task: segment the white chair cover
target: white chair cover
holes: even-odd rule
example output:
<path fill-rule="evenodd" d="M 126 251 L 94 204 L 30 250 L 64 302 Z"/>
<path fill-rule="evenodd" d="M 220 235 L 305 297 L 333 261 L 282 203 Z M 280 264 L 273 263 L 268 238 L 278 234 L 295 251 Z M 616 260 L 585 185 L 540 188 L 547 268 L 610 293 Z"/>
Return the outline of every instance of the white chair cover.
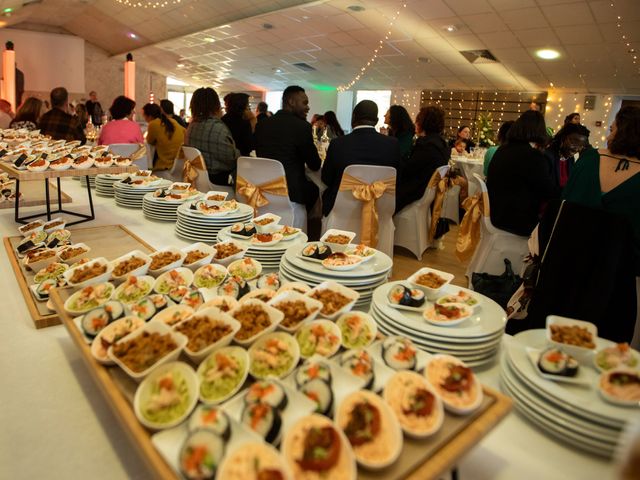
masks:
<path fill-rule="evenodd" d="M 246 157 L 242 156 L 238 158 L 237 171 L 238 176 L 255 185 L 260 185 L 276 179 L 280 177 L 286 177 L 283 165 L 279 161 L 271 159 L 259 157 Z M 266 206 L 258 208 L 257 216 L 268 212 L 273 213 L 281 217 L 281 223 L 299 228 L 306 232 L 307 226 L 307 215 L 305 205 L 292 202 L 288 196 L 282 196 L 265 193 L 265 196 L 270 203 Z M 247 200 L 241 195 L 237 195 L 237 200 L 242 202 Z"/>
<path fill-rule="evenodd" d="M 356 232 L 355 241 L 360 241 L 361 217 L 363 202 L 355 198 L 351 191 L 338 191 L 333 209 L 328 216 L 322 219 L 323 233 L 332 228 Z M 376 202 L 376 206 L 379 218 L 378 243 L 376 248 L 393 258 L 394 230 L 393 215 L 395 208 L 395 194 L 384 193 Z M 396 177 L 396 169 L 392 167 L 365 165 L 350 165 L 343 172 L 370 184 L 376 181 L 381 181 Z"/>
<path fill-rule="evenodd" d="M 492 225 L 490 215 L 486 213 L 481 224 L 481 236 L 480 241 L 467 268 L 466 274 L 469 280 L 469 287 L 471 288 L 471 277 L 473 272 L 484 272 L 496 275 L 504 273 L 504 259 L 507 258 L 511 261 L 514 273 L 522 273 L 524 266 L 524 259 L 528 252 L 528 237 L 519 236 L 499 229 Z M 481 175 L 473 174 L 483 195 L 483 201 L 485 205 L 485 212 L 490 212 L 488 189 Z"/>
<path fill-rule="evenodd" d="M 124 157 L 129 157 L 136 152 L 141 148 L 140 144 L 127 144 L 113 144 L 109 145 L 109 151 L 116 155 Z M 133 161 L 133 165 L 136 165 L 140 170 L 144 170 L 148 169 L 148 162 L 149 164 L 148 156 L 148 152 L 143 156 L 138 159 Z"/>
<path fill-rule="evenodd" d="M 395 226 L 394 245 L 403 247 L 411 251 L 419 261 L 425 250 L 431 246 L 429 242 L 429 230 L 431 222 L 431 205 L 435 199 L 436 191 L 435 187 L 426 188 L 422 198 L 408 205 L 394 216 L 393 219 Z M 449 171 L 449 165 L 445 165 L 437 169 L 443 178 Z"/>

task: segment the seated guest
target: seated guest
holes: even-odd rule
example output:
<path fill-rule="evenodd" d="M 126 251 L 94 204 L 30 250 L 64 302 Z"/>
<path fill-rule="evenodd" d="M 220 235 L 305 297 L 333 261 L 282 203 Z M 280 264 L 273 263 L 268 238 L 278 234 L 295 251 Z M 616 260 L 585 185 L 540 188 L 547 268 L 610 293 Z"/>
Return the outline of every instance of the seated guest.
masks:
<path fill-rule="evenodd" d="M 545 151 L 545 155 L 548 160 L 549 170 L 554 183 L 560 188 L 564 188 L 569 178 L 578 155 L 589 146 L 588 138 L 590 133 L 588 129 L 582 125 L 569 122 L 565 124 L 554 137 L 550 145 Z"/>
<path fill-rule="evenodd" d="M 255 119 L 249 108 L 249 96 L 245 93 L 234 93 L 227 96 L 228 100 L 225 115 L 220 119 L 224 122 L 231 133 L 237 148 L 242 156 L 248 156 L 253 149 L 253 131 L 251 119 Z"/>
<path fill-rule="evenodd" d="M 319 188 L 305 176 L 305 166 L 314 171 L 320 170 L 321 162 L 313 140 L 311 125 L 305 120 L 309 111 L 308 98 L 304 90 L 298 86 L 289 86 L 284 90 L 282 100 L 282 109 L 272 116 L 260 121 L 256 126 L 254 138 L 257 156 L 278 160 L 282 163 L 285 171 L 290 200 L 296 203 L 305 204 L 309 213 L 319 198 Z"/>
<path fill-rule="evenodd" d="M 471 139 L 471 131 L 469 126 L 462 125 L 458 130 L 455 138 L 449 142 L 449 147 L 454 148 L 457 141 L 461 140 L 465 142 L 465 150 L 470 154 L 470 149 L 475 147 L 475 143 Z"/>
<path fill-rule="evenodd" d="M 143 115 L 148 124 L 146 142 L 156 147 L 153 165 L 153 170 L 159 171 L 171 169 L 184 141 L 185 130 L 174 120 L 166 116 L 158 105 L 149 103 L 143 107 Z"/>
<path fill-rule="evenodd" d="M 457 139 L 454 143 L 453 148 L 451 148 L 451 155 L 458 156 L 466 156 L 467 154 L 467 142 L 461 139 Z"/>
<path fill-rule="evenodd" d="M 237 158 L 241 155 L 234 143 L 231 133 L 225 124 L 220 120 L 221 112 L 220 98 L 213 88 L 198 88 L 194 93 L 190 101 L 191 121 L 186 132 L 185 145 L 196 148 L 202 153 L 208 172 L 210 181 L 214 184 L 221 185 L 232 185 L 237 165 Z"/>
<path fill-rule="evenodd" d="M 396 214 L 409 204 L 418 200 L 423 196 L 428 183 L 436 169 L 447 164 L 450 156 L 449 147 L 443 137 L 445 118 L 445 114 L 441 107 L 429 106 L 421 109 L 416 118 L 416 132 L 418 136 L 408 159 L 401 159 L 396 186 Z"/>
<path fill-rule="evenodd" d="M 256 108 L 256 118 L 257 122 L 259 122 L 269 117 L 268 106 L 269 105 L 265 102 L 260 101 L 262 102 L 259 102 Z"/>
<path fill-rule="evenodd" d="M 38 129 L 38 124 L 42 113 L 43 105 L 43 101 L 35 97 L 28 97 L 18 110 L 16 115 L 9 125 L 10 128 L 21 129 L 26 129 L 30 131 Z"/>
<path fill-rule="evenodd" d="M 397 139 L 378 133 L 375 129 L 378 119 L 378 109 L 376 104 L 369 100 L 363 100 L 356 105 L 352 114 L 352 132 L 348 135 L 334 139 L 329 146 L 321 174 L 322 182 L 328 187 L 323 193 L 323 215 L 328 216 L 334 205 L 345 168 L 351 165 L 365 165 L 388 166 L 398 169 L 400 162 L 400 151 Z"/>
<path fill-rule="evenodd" d="M 132 121 L 136 102 L 129 98 L 124 96 L 117 96 L 114 100 L 109 110 L 111 114 L 112 120 L 102 127 L 98 142 L 100 145 L 123 144 L 140 144 L 144 143 L 144 138 L 141 129 L 137 122 Z"/>
<path fill-rule="evenodd" d="M 401 158 L 404 159 L 408 158 L 413 146 L 413 139 L 416 132 L 416 127 L 411 119 L 410 115 L 404 107 L 399 105 L 391 105 L 384 117 L 386 125 L 388 126 L 388 135 L 397 138 L 400 150 Z"/>
<path fill-rule="evenodd" d="M 326 128 L 327 135 L 330 140 L 340 136 L 344 136 L 344 132 L 336 116 L 335 112 L 331 111 L 328 111 L 323 115 Z"/>
<path fill-rule="evenodd" d="M 538 222 L 543 206 L 548 200 L 558 197 L 560 192 L 549 173 L 546 158 L 538 146 L 547 144 L 548 138 L 543 115 L 539 111 L 528 110 L 519 117 L 508 132 L 506 145 L 502 145 L 496 152 L 489 166 L 487 184 L 490 202 L 490 214 L 493 225 L 497 228 L 522 236 L 529 236 Z"/>
<path fill-rule="evenodd" d="M 580 123 L 580 114 L 576 112 L 575 112 L 566 116 L 564 120 L 564 125 L 570 124 L 574 124 L 579 125 Z"/>
<path fill-rule="evenodd" d="M 87 124 L 89 120 L 89 117 L 85 104 L 79 103 L 81 104 L 76 105 L 74 110 L 75 114 L 79 121 L 83 129 L 85 129 Z"/>
<path fill-rule="evenodd" d="M 174 120 L 181 126 L 186 129 L 187 128 L 187 124 L 182 117 L 174 113 L 174 103 L 167 99 L 162 99 L 160 102 L 160 106 L 163 112 L 168 118 L 172 118 Z"/>
<path fill-rule="evenodd" d="M 14 117 L 13 113 L 11 109 L 11 104 L 7 101 L 3 99 L 0 99 L 0 128 L 4 129 L 9 128 L 9 126 Z"/>
<path fill-rule="evenodd" d="M 506 136 L 514 121 L 505 121 L 500 127 L 497 134 L 497 141 L 498 145 L 490 146 L 485 153 L 484 158 L 483 174 L 486 176 L 488 172 L 489 165 L 495 153 L 498 149 L 500 145 L 504 144 L 506 141 Z"/>
<path fill-rule="evenodd" d="M 86 140 L 83 127 L 77 118 L 69 113 L 68 94 L 67 90 L 62 87 L 58 87 L 51 90 L 50 97 L 52 109 L 41 116 L 39 127 L 42 134 L 51 136 L 53 140 L 80 140 L 83 144 Z"/>

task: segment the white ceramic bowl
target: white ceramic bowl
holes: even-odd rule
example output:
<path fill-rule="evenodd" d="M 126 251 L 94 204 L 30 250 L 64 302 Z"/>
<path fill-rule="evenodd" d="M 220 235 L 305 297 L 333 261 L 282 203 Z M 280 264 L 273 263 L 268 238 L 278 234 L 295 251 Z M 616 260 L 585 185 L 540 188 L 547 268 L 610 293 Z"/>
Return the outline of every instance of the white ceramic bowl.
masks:
<path fill-rule="evenodd" d="M 342 346 L 348 349 L 361 348 L 365 348 L 372 344 L 375 340 L 378 332 L 377 326 L 373 318 L 369 314 L 358 311 L 352 311 L 343 314 L 337 319 L 336 323 L 341 332 Z M 351 318 L 356 318 L 361 326 L 361 333 L 356 337 L 355 342 L 349 335 L 344 333 L 350 331 L 348 325 Z M 368 333 L 364 334 L 362 332 L 365 327 L 368 331 Z"/>
<path fill-rule="evenodd" d="M 282 234 L 278 233 L 267 233 L 258 233 L 251 237 L 250 241 L 251 245 L 252 245 L 258 248 L 263 247 L 275 245 L 283 240 Z M 260 241 L 258 235 L 271 235 L 271 241 Z"/>
<path fill-rule="evenodd" d="M 279 224 L 281 217 L 272 213 L 266 213 L 254 218 L 252 221 L 254 224 L 258 233 L 273 233 L 278 231 L 281 227 Z M 269 218 L 273 219 L 273 221 L 265 225 L 261 225 L 258 223 L 256 223 Z"/>
<path fill-rule="evenodd" d="M 199 382 L 196 374 L 192 367 L 183 362 L 171 362 L 163 365 L 155 369 L 145 380 L 141 382 L 136 391 L 133 403 L 135 415 L 142 424 L 148 428 L 156 430 L 170 428 L 176 426 L 189 416 L 197 403 L 198 399 Z M 188 401 L 181 415 L 168 422 L 162 423 L 149 420 L 143 413 L 143 406 L 145 402 L 149 400 L 158 380 L 169 373 L 173 373 L 179 375 L 184 381 L 187 389 Z"/>
<path fill-rule="evenodd" d="M 198 242 L 182 249 L 182 252 L 185 253 L 185 260 L 189 252 L 195 251 L 199 251 L 207 254 L 207 256 L 201 259 L 191 263 L 187 264 L 183 262 L 183 266 L 190 269 L 195 272 L 199 268 L 205 265 L 210 264 L 212 260 L 215 253 L 215 249 L 211 246 L 201 242 Z"/>
<path fill-rule="evenodd" d="M 217 288 L 224 280 L 227 276 L 228 273 L 226 268 L 224 266 L 217 264 L 207 264 L 197 269 L 194 274 L 194 285 L 199 288 L 204 288 L 208 289 L 213 288 Z M 203 283 L 201 276 L 207 272 L 216 272 L 222 279 L 221 281 L 210 285 Z"/>
<path fill-rule="evenodd" d="M 242 347 L 232 346 L 228 346 L 211 352 L 208 357 L 203 360 L 198 367 L 197 372 L 200 383 L 199 397 L 202 402 L 209 405 L 219 404 L 224 402 L 235 395 L 240 390 L 244 384 L 248 375 L 250 361 L 248 351 Z M 209 361 L 213 362 L 218 354 L 227 355 L 232 355 L 242 363 L 237 385 L 223 395 L 214 399 L 204 395 L 202 388 L 206 381 L 206 374 L 209 368 Z"/>
<path fill-rule="evenodd" d="M 287 333 L 283 332 L 273 332 L 263 336 L 254 343 L 248 350 L 250 361 L 249 373 L 256 379 L 261 380 L 273 377 L 281 379 L 290 374 L 297 365 L 300 359 L 300 353 L 298 345 L 294 337 Z M 291 355 L 287 365 L 283 365 L 282 370 L 278 371 L 267 368 L 265 371 L 257 371 L 258 366 L 256 356 L 267 346 L 267 342 L 275 341 L 283 342 L 286 347 L 286 353 Z"/>
<path fill-rule="evenodd" d="M 239 304 L 238 300 L 233 297 L 224 295 L 220 295 L 218 296 L 216 291 L 216 295 L 205 301 L 205 303 L 199 308 L 202 309 L 210 307 L 215 307 L 219 309 L 224 312 L 227 307 L 227 312 L 232 310 L 234 308 Z"/>
<path fill-rule="evenodd" d="M 155 314 L 150 321 L 165 323 L 170 326 L 174 326 L 181 322 L 193 314 L 194 310 L 190 306 L 182 304 L 172 305 Z"/>
<path fill-rule="evenodd" d="M 59 249 L 56 256 L 60 262 L 65 263 L 69 265 L 73 264 L 78 259 L 87 254 L 91 249 L 89 246 L 83 243 L 76 243 L 78 244 L 73 244 L 62 247 Z M 74 249 L 76 248 L 82 248 L 84 251 L 67 258 L 62 259 L 63 251 L 70 249 Z"/>
<path fill-rule="evenodd" d="M 207 191 L 204 196 L 204 200 L 208 206 L 215 205 L 219 205 L 223 203 L 227 198 L 229 193 L 224 191 Z"/>
<path fill-rule="evenodd" d="M 323 306 L 322 302 L 309 297 L 295 290 L 286 290 L 284 291 L 280 290 L 278 294 L 268 303 L 275 308 L 278 305 L 285 302 L 302 301 L 310 313 L 307 316 L 294 326 L 290 327 L 284 326 L 282 322 L 280 323 L 279 328 L 290 333 L 296 332 L 302 325 L 315 319 L 318 315 Z"/>
<path fill-rule="evenodd" d="M 305 283 L 301 282 L 284 282 L 278 291 L 278 294 L 282 293 L 286 291 L 294 291 L 300 293 L 305 294 L 311 290 L 311 287 Z"/>
<path fill-rule="evenodd" d="M 276 291 L 266 288 L 262 288 L 253 290 L 243 296 L 239 299 L 240 303 L 244 302 L 250 299 L 256 299 L 264 302 L 269 304 L 270 300 L 276 296 Z"/>
<path fill-rule="evenodd" d="M 617 405 L 627 407 L 640 407 L 640 399 L 633 400 L 631 399 L 622 399 L 604 390 L 602 384 L 613 374 L 629 374 L 636 377 L 640 377 L 640 370 L 636 370 L 628 368 L 617 368 L 601 373 L 598 383 L 597 388 L 602 398 L 608 402 Z"/>
<path fill-rule="evenodd" d="M 226 313 L 215 307 L 211 307 L 206 309 L 200 310 L 189 318 L 174 326 L 175 329 L 179 331 L 179 329 L 189 323 L 205 317 L 214 322 L 227 325 L 232 328 L 229 333 L 218 340 L 199 350 L 195 351 L 190 350 L 187 343 L 184 350 L 186 355 L 195 363 L 199 363 L 214 350 L 227 346 L 231 341 L 241 326 L 239 322 Z"/>
<path fill-rule="evenodd" d="M 92 167 L 94 163 L 94 158 L 89 156 L 89 157 L 85 158 L 87 159 L 81 163 L 76 163 L 75 159 L 73 165 L 72 163 L 72 168 L 79 170 L 83 170 L 88 169 Z"/>
<path fill-rule="evenodd" d="M 353 255 L 348 255 L 346 259 L 343 257 L 337 260 L 332 256 L 333 254 L 328 257 L 322 261 L 322 266 L 328 270 L 341 271 L 347 271 L 352 270 L 356 268 L 364 262 L 364 258 L 359 256 Z M 343 253 L 341 252 L 335 252 L 338 253 Z"/>
<path fill-rule="evenodd" d="M 449 273 L 426 267 L 420 269 L 410 276 L 407 280 L 411 283 L 414 288 L 418 288 L 424 291 L 428 299 L 434 299 L 438 297 L 442 289 L 454 279 L 454 275 Z M 417 283 L 418 278 L 423 275 L 430 273 L 437 275 L 445 281 L 439 287 L 433 288 Z"/>
<path fill-rule="evenodd" d="M 138 302 L 151 293 L 155 280 L 153 277 L 146 275 L 137 276 L 129 275 L 115 290 L 113 296 L 114 299 L 119 301 L 125 305 L 130 305 Z M 135 278 L 137 283 L 141 290 L 139 297 L 132 300 L 125 301 L 121 296 L 126 288 L 130 285 L 130 278 Z"/>
<path fill-rule="evenodd" d="M 238 276 L 242 278 L 247 281 L 252 280 L 256 278 L 261 274 L 262 270 L 262 266 L 260 262 L 252 258 L 248 257 L 232 262 L 227 268 L 229 275 L 234 276 Z M 243 270 L 245 268 L 252 268 L 255 272 L 254 274 L 244 273 Z"/>
<path fill-rule="evenodd" d="M 43 226 L 43 230 L 48 234 L 56 230 L 60 230 L 64 229 L 66 225 L 66 221 L 61 217 L 57 217 L 57 218 L 52 219 L 44 224 Z"/>
<path fill-rule="evenodd" d="M 582 364 L 586 364 L 591 365 L 596 351 L 596 344 L 598 336 L 596 325 L 592 323 L 554 315 L 549 315 L 546 320 L 546 334 L 548 343 L 553 346 L 560 349 L 566 353 L 572 356 Z M 575 326 L 584 328 L 591 334 L 594 345 L 593 349 L 557 342 L 552 339 L 550 325 L 569 326 Z"/>
<path fill-rule="evenodd" d="M 58 261 L 55 249 L 46 249 L 42 251 L 53 251 L 53 255 L 49 255 L 48 257 L 37 260 L 31 260 L 36 258 L 37 252 L 33 253 L 27 252 L 24 257 L 23 264 L 28 267 L 34 272 L 37 272 L 42 269 L 53 263 Z"/>
<path fill-rule="evenodd" d="M 462 303 L 447 303 L 439 307 L 446 308 L 456 307 L 461 310 L 462 313 L 460 318 L 450 320 L 436 312 L 436 305 L 428 307 L 424 310 L 423 315 L 424 320 L 434 325 L 445 327 L 451 327 L 459 324 L 470 318 L 473 313 L 473 308 L 466 304 Z"/>
<path fill-rule="evenodd" d="M 18 228 L 19 232 L 25 237 L 27 237 L 33 233 L 38 232 L 43 230 L 43 226 L 45 222 L 44 222 L 40 220 L 37 220 L 24 225 Z M 35 226 L 34 228 L 27 229 L 24 227 L 28 227 L 36 225 Z"/>
<path fill-rule="evenodd" d="M 220 259 L 221 258 L 216 258 L 216 254 L 214 252 L 213 262 L 217 263 L 226 267 L 235 261 L 243 258 L 245 254 L 249 247 L 244 247 L 238 243 L 233 241 L 226 241 L 224 242 L 220 242 L 213 246 L 214 249 L 216 249 L 218 245 L 223 245 L 232 244 L 239 248 L 240 252 L 230 256 Z"/>
<path fill-rule="evenodd" d="M 114 162 L 112 157 L 110 156 L 107 156 L 103 157 L 99 157 L 94 160 L 94 165 L 99 168 L 107 168 L 113 165 Z"/>
<path fill-rule="evenodd" d="M 72 315 L 79 315 L 87 312 L 102 305 L 111 299 L 114 289 L 113 285 L 109 283 L 100 283 L 102 284 L 90 285 L 84 287 L 68 297 L 64 304 L 64 308 L 66 312 Z M 91 289 L 95 290 L 96 288 L 100 289 L 104 287 L 105 288 L 104 295 L 100 295 L 90 306 L 78 308 L 73 307 L 74 303 L 78 301 L 79 298 L 86 295 L 88 291 L 87 289 Z"/>
<path fill-rule="evenodd" d="M 150 254 L 151 260 L 153 263 L 153 258 L 162 253 L 170 252 L 175 255 L 179 255 L 178 259 L 160 268 L 156 269 L 152 269 L 150 264 L 148 272 L 152 275 L 156 277 L 164 273 L 182 266 L 186 253 L 175 247 L 171 246 L 170 247 L 166 247 L 159 250 Z"/>
<path fill-rule="evenodd" d="M 138 328 L 140 328 L 145 325 L 145 321 L 136 316 L 125 316 L 110 323 L 101 330 L 92 341 L 90 350 L 93 356 L 100 364 L 111 365 L 115 363 L 108 357 L 108 348 L 105 348 L 102 341 L 103 338 L 116 339 L 122 338 Z"/>
<path fill-rule="evenodd" d="M 339 284 L 333 281 L 325 281 L 310 290 L 306 295 L 312 298 L 314 293 L 319 291 L 328 290 L 340 293 L 351 300 L 349 302 L 333 313 L 327 314 L 320 312 L 320 316 L 333 320 L 337 319 L 342 314 L 351 310 L 353 306 L 360 296 L 359 292 Z"/>
<path fill-rule="evenodd" d="M 173 193 L 178 194 L 182 194 L 186 192 L 190 189 L 191 185 L 190 183 L 184 182 L 173 182 L 169 187 L 170 192 Z"/>
<path fill-rule="evenodd" d="M 34 172 L 40 172 L 44 171 L 48 169 L 50 163 L 48 160 L 44 159 L 38 159 L 27 166 L 27 170 Z"/>
<path fill-rule="evenodd" d="M 459 365 L 466 366 L 464 362 L 450 355 L 440 354 L 436 354 L 428 358 L 424 370 L 424 374 L 427 381 L 432 388 L 440 397 L 444 405 L 445 409 L 455 414 L 462 415 L 470 414 L 476 410 L 481 406 L 483 398 L 483 393 L 482 386 L 474 373 L 472 373 L 476 391 L 476 395 L 468 405 L 462 406 L 454 404 L 448 399 L 440 394 L 440 385 L 434 385 L 431 381 L 429 377 L 430 366 L 433 362 L 437 362 L 441 363 L 445 362 Z"/>
<path fill-rule="evenodd" d="M 139 250 L 134 250 L 130 252 L 117 258 L 111 262 L 112 267 L 114 271 L 119 263 L 130 259 L 133 257 L 139 258 L 145 261 L 144 265 L 141 266 L 122 275 L 116 276 L 112 271 L 112 279 L 116 281 L 123 281 L 129 276 L 137 276 L 146 275 L 148 271 L 151 262 L 151 258 L 145 253 Z"/>
<path fill-rule="evenodd" d="M 113 344 L 108 351 L 108 357 L 117 365 L 129 376 L 136 381 L 140 381 L 151 372 L 154 368 L 177 359 L 187 343 L 187 337 L 175 331 L 166 324 L 159 322 L 148 322 L 142 327 L 135 330 L 126 336 L 120 339 L 117 343 L 122 343 L 134 340 L 145 332 L 150 333 L 156 333 L 162 335 L 169 334 L 177 346 L 172 351 L 168 352 L 162 357 L 157 359 L 155 363 L 141 372 L 134 372 L 113 353 Z"/>
<path fill-rule="evenodd" d="M 171 279 L 174 271 L 180 276 L 182 280 L 180 284 L 188 287 L 192 284 L 194 275 L 192 271 L 184 267 L 180 267 L 169 271 L 164 273 L 157 278 L 154 287 L 154 291 L 158 293 L 167 294 L 172 287 L 167 288 L 163 285 L 166 281 Z"/>
<path fill-rule="evenodd" d="M 295 336 L 297 342 L 300 348 L 300 354 L 302 358 L 307 359 L 315 355 L 328 358 L 336 354 L 340 348 L 342 343 L 341 332 L 335 322 L 320 319 L 305 323 L 296 333 Z M 326 336 L 331 336 L 335 339 L 333 343 L 327 350 L 320 352 L 315 345 L 310 352 L 303 344 L 304 338 L 313 335 L 313 331 L 318 328 L 322 330 Z"/>
<path fill-rule="evenodd" d="M 352 242 L 355 237 L 356 237 L 356 233 L 350 231 L 346 231 L 337 229 L 329 229 L 324 233 L 319 241 L 330 247 L 332 252 L 344 252 L 349 246 Z M 348 241 L 343 244 L 341 243 L 336 243 L 327 241 L 327 238 L 333 235 L 343 235 L 348 237 Z"/>
<path fill-rule="evenodd" d="M 250 299 L 240 304 L 239 304 L 228 313 L 235 318 L 235 314 L 242 309 L 246 307 L 254 306 L 261 309 L 267 313 L 269 317 L 270 324 L 264 329 L 252 336 L 244 339 L 237 338 L 237 333 L 235 340 L 239 345 L 248 346 L 260 337 L 275 330 L 283 318 L 284 316 L 282 312 L 259 300 L 255 299 Z"/>
<path fill-rule="evenodd" d="M 86 263 L 70 269 L 64 272 L 63 276 L 68 285 L 75 287 L 82 287 L 87 285 L 105 282 L 109 280 L 113 269 L 112 265 L 103 257 L 98 257 Z M 76 271 L 89 267 L 91 267 L 98 264 L 106 266 L 106 272 L 78 283 L 73 283 L 71 279 Z"/>

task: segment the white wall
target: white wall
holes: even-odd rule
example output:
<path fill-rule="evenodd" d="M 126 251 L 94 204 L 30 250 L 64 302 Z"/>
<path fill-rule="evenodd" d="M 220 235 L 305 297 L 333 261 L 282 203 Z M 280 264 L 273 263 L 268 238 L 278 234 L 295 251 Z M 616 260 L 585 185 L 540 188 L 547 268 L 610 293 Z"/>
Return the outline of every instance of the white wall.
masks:
<path fill-rule="evenodd" d="M 47 92 L 56 87 L 63 86 L 71 93 L 83 93 L 85 89 L 85 76 L 84 63 L 85 59 L 84 40 L 74 36 L 13 29 L 0 29 L 0 44 L 3 50 L 6 41 L 13 41 L 16 54 L 16 62 L 20 70 L 24 73 L 25 83 L 25 91 L 38 91 Z"/>

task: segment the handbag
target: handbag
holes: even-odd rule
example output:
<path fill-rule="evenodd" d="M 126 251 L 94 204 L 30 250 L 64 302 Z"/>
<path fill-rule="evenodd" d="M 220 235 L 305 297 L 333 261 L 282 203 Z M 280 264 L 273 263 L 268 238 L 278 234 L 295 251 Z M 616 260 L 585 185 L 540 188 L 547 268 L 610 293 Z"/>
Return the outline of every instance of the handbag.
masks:
<path fill-rule="evenodd" d="M 505 271 L 500 275 L 494 275 L 486 273 L 480 273 L 474 272 L 472 275 L 472 283 L 474 291 L 489 297 L 505 309 L 510 299 L 522 282 L 521 278 L 513 272 L 512 263 L 505 257 Z"/>

